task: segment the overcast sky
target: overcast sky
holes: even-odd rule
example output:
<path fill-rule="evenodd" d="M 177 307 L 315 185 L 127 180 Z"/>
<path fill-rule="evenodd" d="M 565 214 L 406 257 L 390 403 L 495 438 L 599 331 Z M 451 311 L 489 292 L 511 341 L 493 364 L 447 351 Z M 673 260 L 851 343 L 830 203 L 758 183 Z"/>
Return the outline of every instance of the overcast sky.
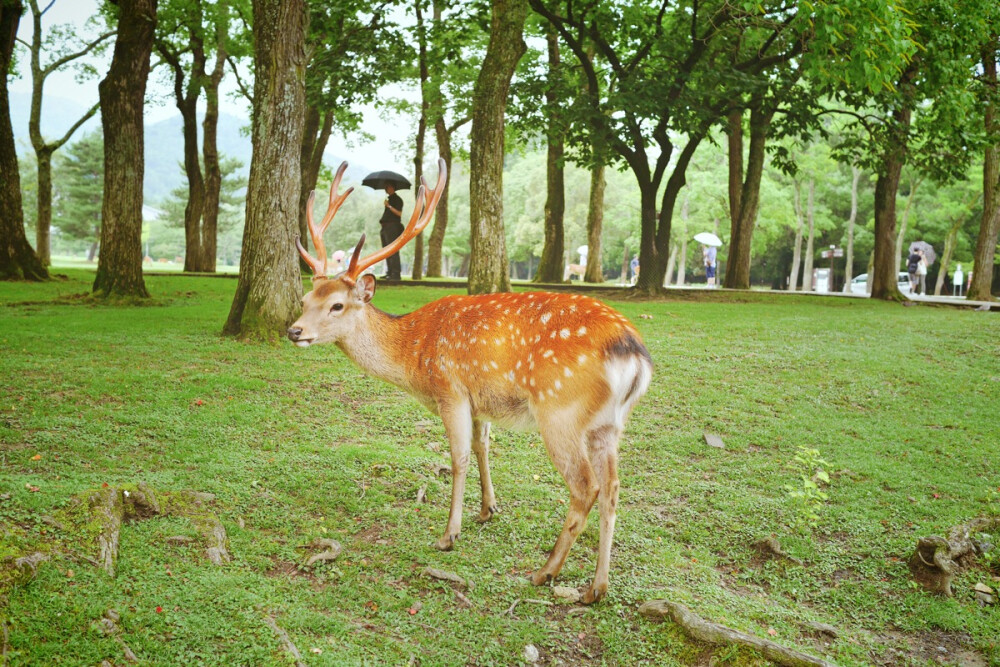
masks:
<path fill-rule="evenodd" d="M 390 169 L 412 176 L 412 149 L 410 136 L 415 130 L 413 120 L 399 115 L 383 121 L 374 109 L 366 109 L 364 131 L 377 137 L 373 143 L 361 143 L 361 136 L 343 138 L 336 136 L 331 138 L 328 151 L 351 161 L 377 168 Z M 98 100 L 97 79 L 78 84 L 72 71 L 56 72 L 46 80 L 45 94 L 51 99 L 57 97 L 70 98 L 82 105 L 91 105 Z M 87 19 L 97 12 L 99 0 L 55 0 L 52 6 L 43 17 L 43 30 L 55 24 L 70 24 L 83 31 Z M 174 105 L 172 90 L 165 82 L 162 74 L 153 72 L 147 88 L 146 123 L 156 123 L 179 113 Z M 222 84 L 224 94 L 220 104 L 222 112 L 249 119 L 248 103 L 241 97 L 235 100 L 230 94 L 237 89 L 231 73 L 228 69 Z M 21 51 L 24 59 L 19 68 L 20 78 L 10 80 L 10 91 L 31 94 L 31 83 L 26 51 Z M 30 43 L 32 32 L 32 22 L 29 10 L 21 19 L 18 38 Z M 42 127 L 44 133 L 47 119 L 60 112 L 60 105 L 51 103 L 43 105 Z M 96 66 L 102 78 L 112 55 L 109 48 L 105 61 Z M 43 66 L 52 59 L 43 52 Z M 402 91 L 396 90 L 388 94 L 400 95 Z"/>

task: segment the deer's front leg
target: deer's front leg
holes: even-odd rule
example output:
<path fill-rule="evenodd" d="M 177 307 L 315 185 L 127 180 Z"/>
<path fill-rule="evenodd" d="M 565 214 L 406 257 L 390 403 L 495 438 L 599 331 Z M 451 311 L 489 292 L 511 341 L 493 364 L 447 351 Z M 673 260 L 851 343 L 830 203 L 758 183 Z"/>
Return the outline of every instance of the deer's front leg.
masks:
<path fill-rule="evenodd" d="M 451 550 L 461 530 L 465 482 L 470 458 L 473 422 L 469 404 L 465 402 L 458 404 L 439 404 L 439 410 L 449 442 L 452 467 L 452 491 L 450 512 L 445 534 L 434 544 L 439 550 Z"/>

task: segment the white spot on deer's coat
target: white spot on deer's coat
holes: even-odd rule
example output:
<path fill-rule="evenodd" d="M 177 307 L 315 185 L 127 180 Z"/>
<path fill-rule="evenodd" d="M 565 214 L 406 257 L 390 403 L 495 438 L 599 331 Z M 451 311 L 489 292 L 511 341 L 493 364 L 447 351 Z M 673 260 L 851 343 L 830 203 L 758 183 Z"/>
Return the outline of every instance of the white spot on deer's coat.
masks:
<path fill-rule="evenodd" d="M 490 364 L 494 369 L 498 369 L 499 367 L 496 361 L 491 361 Z"/>
<path fill-rule="evenodd" d="M 545 312 L 540 318 L 540 320 L 542 324 L 546 324 L 551 318 L 551 313 L 549 312 Z"/>
<path fill-rule="evenodd" d="M 570 335 L 570 330 L 567 328 L 562 328 L 559 333 L 560 337 L 564 339 L 568 339 Z"/>
<path fill-rule="evenodd" d="M 545 351 L 542 356 L 545 358 L 552 356 L 554 352 L 550 349 Z"/>
<path fill-rule="evenodd" d="M 580 354 L 577 360 L 579 364 L 583 364 L 586 360 L 586 355 L 584 354 Z"/>
<path fill-rule="evenodd" d="M 560 380 L 556 379 L 554 383 L 554 386 L 557 390 L 562 388 L 562 384 Z"/>
<path fill-rule="evenodd" d="M 579 336 L 583 336 L 586 334 L 587 330 L 585 326 L 581 326 L 577 331 L 577 335 Z"/>
<path fill-rule="evenodd" d="M 573 374 L 569 367 L 564 367 L 564 375 L 567 377 L 572 377 Z"/>
<path fill-rule="evenodd" d="M 534 377 L 530 378 L 529 383 L 530 386 L 534 387 L 536 383 Z"/>

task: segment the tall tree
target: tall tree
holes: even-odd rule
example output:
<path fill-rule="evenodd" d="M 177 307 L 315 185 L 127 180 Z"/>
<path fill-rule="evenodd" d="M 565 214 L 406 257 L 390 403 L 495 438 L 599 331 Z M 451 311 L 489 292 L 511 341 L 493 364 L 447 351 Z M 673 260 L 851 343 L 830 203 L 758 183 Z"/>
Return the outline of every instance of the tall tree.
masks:
<path fill-rule="evenodd" d="M 1000 111 L 1000 87 L 998 83 L 998 50 L 1000 39 L 994 31 L 980 53 L 983 70 L 983 117 L 988 139 L 984 154 L 982 174 L 983 182 L 983 209 L 975 252 L 973 274 L 967 295 L 967 299 L 990 300 L 994 261 L 1000 229 Z M 992 12 L 996 23 L 1000 12 L 994 6 Z M 1000 27 L 994 23 L 994 29 L 1000 32 Z"/>
<path fill-rule="evenodd" d="M 102 113 L 102 125 L 105 141 L 105 186 L 102 207 L 101 251 L 93 291 L 98 296 L 148 297 L 142 274 L 142 254 L 141 243 L 144 161 L 143 106 L 156 23 L 157 0 L 118 0 L 118 29 L 112 62 L 108 73 L 99 86 L 99 96 Z"/>
<path fill-rule="evenodd" d="M 63 159 L 57 169 L 57 176 L 60 183 L 59 196 L 55 204 L 56 225 L 64 236 L 89 242 L 87 261 L 93 261 L 97 254 L 101 225 L 101 217 L 104 187 L 104 140 L 100 131 L 96 130 L 83 136 L 68 146 Z"/>
<path fill-rule="evenodd" d="M 420 183 L 423 175 L 423 165 L 430 103 L 428 93 L 429 74 L 427 44 L 427 30 L 423 17 L 422 0 L 415 0 L 414 6 L 417 23 L 416 27 L 418 47 L 418 73 L 421 96 L 416 137 L 416 148 L 414 158 L 415 172 L 415 183 Z M 414 256 L 411 274 L 412 280 L 421 280 L 423 276 L 424 250 L 424 237 L 422 231 L 414 240 Z"/>
<path fill-rule="evenodd" d="M 474 7 L 463 6 L 445 16 L 450 4 L 447 0 L 433 0 L 433 18 L 428 47 L 428 60 L 435 63 L 425 88 L 429 99 L 428 122 L 433 125 L 440 158 L 445 160 L 449 174 L 455 174 L 452 164 L 454 148 L 453 138 L 458 130 L 472 120 L 471 107 L 472 93 L 478 73 L 474 63 L 463 54 L 480 51 L 486 37 L 477 20 L 469 20 L 468 11 Z M 442 277 L 444 241 L 449 222 L 449 203 L 451 188 L 450 178 L 440 199 L 428 242 L 427 277 Z"/>
<path fill-rule="evenodd" d="M 847 237 L 847 247 L 845 253 L 845 275 L 843 292 L 850 293 L 853 276 L 854 246 L 854 240 L 855 226 L 858 208 L 858 185 L 862 171 L 856 166 L 852 165 L 851 206 L 848 222 Z"/>
<path fill-rule="evenodd" d="M 528 0 L 494 0 L 492 7 L 490 39 L 473 95 L 470 165 L 470 246 L 471 254 L 468 289 L 471 294 L 510 291 L 510 281 L 503 223 L 503 207 L 504 117 L 511 78 L 518 62 L 527 49 L 522 36 L 528 8 Z"/>
<path fill-rule="evenodd" d="M 244 339 L 277 341 L 294 318 L 302 296 L 302 286 L 294 240 L 298 236 L 299 198 L 301 179 L 301 146 L 305 107 L 304 83 L 306 63 L 305 43 L 309 12 L 304 0 L 253 0 L 254 63 L 255 73 L 252 130 L 253 153 L 247 197 L 246 217 L 239 279 L 224 333 Z"/>
<path fill-rule="evenodd" d="M 42 27 L 42 17 L 52 6 L 51 2 L 42 10 L 36 0 L 28 0 L 32 16 L 33 30 L 31 43 L 25 45 L 29 48 L 32 85 L 31 105 L 29 119 L 29 136 L 36 156 L 37 176 L 36 252 L 46 267 L 50 262 L 50 232 L 52 216 L 52 155 L 67 142 L 79 128 L 97 112 L 100 103 L 93 105 L 81 115 L 61 137 L 47 141 L 42 132 L 41 123 L 43 100 L 45 82 L 50 75 L 79 60 L 103 46 L 107 40 L 115 34 L 111 30 L 71 48 L 64 41 L 67 36 L 62 32 L 55 33 L 56 40 L 46 40 Z M 55 56 L 48 64 L 42 64 L 42 48 L 49 54 Z"/>
<path fill-rule="evenodd" d="M 535 278 L 537 282 L 562 283 L 565 259 L 564 224 L 565 205 L 563 124 L 560 118 L 561 99 L 557 91 L 561 73 L 558 36 L 550 26 L 546 33 L 548 60 L 548 77 L 552 84 L 545 89 L 545 103 L 547 157 L 546 162 L 546 198 L 544 208 L 544 244 Z"/>
<path fill-rule="evenodd" d="M 8 78 L 11 71 L 16 34 L 24 7 L 19 0 L 0 0 L 0 75 L 3 79 L 0 89 L 0 279 L 44 280 L 48 278 L 47 270 L 25 237 L 19 169 L 11 120 L 8 87 Z"/>
<path fill-rule="evenodd" d="M 171 70 L 175 103 L 182 117 L 183 161 L 188 191 L 184 220 L 185 236 L 185 271 L 215 272 L 221 177 L 217 139 L 217 127 L 219 115 L 218 95 L 229 51 L 229 33 L 231 25 L 231 0 L 204 5 L 201 0 L 167 0 L 161 10 L 155 49 Z M 198 110 L 204 93 L 206 108 L 202 124 L 202 144 L 199 150 Z"/>
<path fill-rule="evenodd" d="M 699 144 L 732 104 L 724 83 L 742 76 L 759 74 L 776 59 L 785 60 L 802 48 L 786 40 L 790 24 L 803 25 L 809 20 L 806 12 L 797 12 L 781 3 L 698 2 L 639 4 L 592 3 L 582 7 L 569 0 L 530 0 L 532 7 L 554 26 L 576 57 L 584 76 L 592 83 L 579 108 L 601 144 L 632 170 L 640 191 L 640 272 L 637 288 L 653 292 L 661 287 L 668 259 L 672 217 L 677 197 L 685 183 L 685 172 Z M 608 67 L 610 80 L 603 88 L 597 85 L 603 77 L 587 54 L 591 44 Z M 753 37 L 740 37 L 753 30 Z"/>
<path fill-rule="evenodd" d="M 301 180 L 298 222 L 300 240 L 306 248 L 310 243 L 305 214 L 309 194 L 316 188 L 328 142 L 335 130 L 345 136 L 359 128 L 363 117 L 359 109 L 360 105 L 377 101 L 379 91 L 385 84 L 398 80 L 408 71 L 411 54 L 398 26 L 387 20 L 384 2 L 374 4 L 361 0 L 344 0 L 334 3 L 317 0 L 310 0 L 306 50 L 307 64 L 305 74 L 305 118 L 301 142 Z"/>

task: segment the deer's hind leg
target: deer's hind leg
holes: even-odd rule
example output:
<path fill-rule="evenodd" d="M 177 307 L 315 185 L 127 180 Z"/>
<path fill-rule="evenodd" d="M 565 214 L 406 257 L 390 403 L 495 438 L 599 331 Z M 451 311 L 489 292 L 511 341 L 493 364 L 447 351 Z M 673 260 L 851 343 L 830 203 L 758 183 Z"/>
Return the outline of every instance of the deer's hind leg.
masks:
<path fill-rule="evenodd" d="M 587 436 L 589 458 L 597 479 L 599 489 L 598 500 L 600 523 L 599 544 L 597 564 L 594 580 L 582 599 L 586 605 L 600 600 L 608 590 L 611 552 L 619 492 L 619 481 L 617 471 L 618 447 L 621 431 L 613 425 L 606 425 L 590 431 Z"/>
<path fill-rule="evenodd" d="M 481 523 L 489 520 L 499 511 L 491 479 L 489 464 L 489 441 L 491 424 L 474 418 L 472 428 L 472 449 L 476 456 L 479 472 L 482 502 L 481 511 L 476 520 Z"/>
<path fill-rule="evenodd" d="M 531 578 L 533 585 L 544 584 L 558 575 L 562 568 L 570 548 L 586 524 L 588 515 L 598 495 L 598 486 L 592 466 L 587 454 L 583 435 L 578 428 L 555 424 L 540 424 L 542 434 L 549 456 L 557 470 L 561 473 L 570 491 L 570 502 L 564 526 L 545 564 Z"/>

